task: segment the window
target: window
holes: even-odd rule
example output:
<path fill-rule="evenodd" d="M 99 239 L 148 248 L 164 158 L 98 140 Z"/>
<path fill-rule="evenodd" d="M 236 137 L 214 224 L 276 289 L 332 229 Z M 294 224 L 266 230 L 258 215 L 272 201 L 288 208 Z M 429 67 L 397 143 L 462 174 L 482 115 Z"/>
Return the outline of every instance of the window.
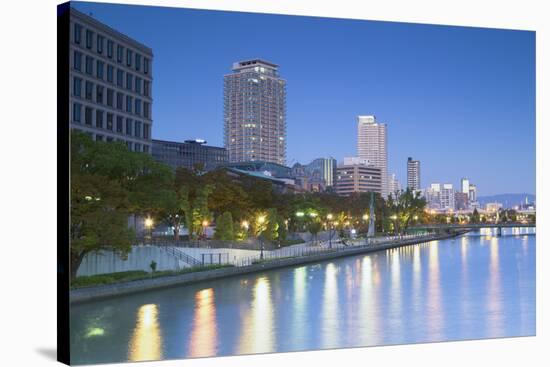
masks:
<path fill-rule="evenodd" d="M 86 30 L 86 48 L 90 49 L 92 48 L 93 38 L 93 32 L 90 30 Z"/>
<path fill-rule="evenodd" d="M 107 56 L 110 58 L 114 57 L 113 56 L 113 51 L 114 45 L 112 40 L 108 40 L 107 43 Z"/>
<path fill-rule="evenodd" d="M 117 85 L 122 88 L 123 86 L 123 71 L 121 69 L 117 69 Z"/>
<path fill-rule="evenodd" d="M 103 104 L 104 96 L 104 87 L 100 85 L 97 85 L 96 88 L 96 102 L 99 104 Z"/>
<path fill-rule="evenodd" d="M 123 117 L 121 116 L 117 116 L 116 121 L 116 129 L 117 133 L 122 133 L 123 131 Z"/>
<path fill-rule="evenodd" d="M 137 98 L 135 100 L 135 104 L 134 111 L 136 115 L 141 115 L 141 100 Z"/>
<path fill-rule="evenodd" d="M 135 121 L 134 126 L 134 136 L 141 138 L 142 132 L 141 133 L 141 128 L 142 126 L 140 121 Z"/>
<path fill-rule="evenodd" d="M 126 135 L 133 135 L 132 130 L 133 120 L 130 118 L 126 118 Z"/>
<path fill-rule="evenodd" d="M 104 45 L 104 37 L 100 35 L 97 35 L 97 51 L 100 55 L 101 54 L 103 53 Z"/>
<path fill-rule="evenodd" d="M 149 153 L 149 145 L 143 145 L 143 152 L 145 153 Z"/>
<path fill-rule="evenodd" d="M 108 136 L 106 139 L 107 142 L 112 142 L 113 140 L 113 138 Z"/>
<path fill-rule="evenodd" d="M 123 56 L 123 47 L 121 45 L 117 45 L 117 60 L 119 63 L 122 62 Z"/>
<path fill-rule="evenodd" d="M 107 81 L 111 83 L 113 82 L 114 67 L 113 66 L 108 64 L 107 67 Z"/>
<path fill-rule="evenodd" d="M 74 41 L 76 44 L 80 44 L 81 42 L 82 26 L 79 24 L 75 23 L 74 26 Z"/>
<path fill-rule="evenodd" d="M 129 49 L 127 49 L 127 53 L 126 58 L 127 66 L 131 66 L 132 64 L 133 55 L 133 51 Z"/>
<path fill-rule="evenodd" d="M 90 75 L 93 75 L 93 63 L 94 59 L 92 57 L 88 56 L 86 56 L 86 73 Z"/>
<path fill-rule="evenodd" d="M 117 92 L 117 103 L 116 108 L 120 110 L 124 109 L 123 108 L 123 94 L 121 92 Z"/>
<path fill-rule="evenodd" d="M 98 60 L 96 64 L 96 72 L 97 78 L 103 80 L 104 76 L 104 62 Z"/>
<path fill-rule="evenodd" d="M 126 96 L 126 111 L 128 112 L 132 112 L 132 104 L 133 100 L 131 96 Z"/>
<path fill-rule="evenodd" d="M 104 111 L 100 110 L 96 110 L 96 127 L 101 128 L 103 128 L 104 127 L 103 122 Z"/>
<path fill-rule="evenodd" d="M 141 55 L 137 53 L 135 55 L 135 70 L 140 71 L 141 65 Z"/>
<path fill-rule="evenodd" d="M 142 79 L 136 76 L 135 81 L 135 92 L 139 94 L 141 94 L 141 83 Z"/>
<path fill-rule="evenodd" d="M 133 75 L 129 73 L 126 73 L 126 87 L 128 90 L 132 90 L 133 84 Z"/>
<path fill-rule="evenodd" d="M 91 107 L 86 107 L 85 110 L 85 124 L 90 125 L 92 125 L 92 115 L 93 111 Z"/>
<path fill-rule="evenodd" d="M 75 77 L 73 80 L 73 95 L 79 97 L 81 97 L 81 91 L 82 79 Z"/>
<path fill-rule="evenodd" d="M 143 94 L 148 97 L 150 96 L 150 92 L 149 90 L 150 86 L 150 82 L 148 80 L 144 80 L 143 90 Z"/>
<path fill-rule="evenodd" d="M 73 65 L 73 66 L 75 70 L 81 71 L 82 55 L 80 52 L 76 51 L 74 52 Z"/>
<path fill-rule="evenodd" d="M 137 152 L 141 152 L 141 144 L 139 143 L 135 143 L 135 147 L 134 151 Z"/>
<path fill-rule="evenodd" d="M 114 97 L 114 92 L 113 90 L 108 88 L 107 91 L 107 105 L 111 107 L 113 107 Z"/>
<path fill-rule="evenodd" d="M 144 69 L 144 73 L 147 74 L 149 73 L 149 60 L 148 58 L 144 58 L 143 63 Z"/>
<path fill-rule="evenodd" d="M 143 116 L 146 118 L 150 119 L 150 103 L 148 102 L 144 102 L 143 105 Z"/>
<path fill-rule="evenodd" d="M 106 128 L 111 131 L 113 130 L 113 114 L 111 113 L 107 113 L 107 115 Z"/>
<path fill-rule="evenodd" d="M 96 141 L 102 142 L 104 140 L 104 136 L 99 134 L 96 134 Z"/>
<path fill-rule="evenodd" d="M 126 143 L 127 148 L 130 150 L 132 150 L 132 142 L 128 141 Z"/>
<path fill-rule="evenodd" d="M 73 121 L 76 122 L 81 122 L 81 111 L 82 105 L 77 103 L 74 103 L 73 106 Z"/>
<path fill-rule="evenodd" d="M 92 100 L 93 96 L 93 83 L 89 81 L 86 81 L 85 84 L 85 98 L 88 100 Z"/>
<path fill-rule="evenodd" d="M 150 126 L 151 125 L 143 123 L 143 138 L 146 139 L 150 139 Z"/>

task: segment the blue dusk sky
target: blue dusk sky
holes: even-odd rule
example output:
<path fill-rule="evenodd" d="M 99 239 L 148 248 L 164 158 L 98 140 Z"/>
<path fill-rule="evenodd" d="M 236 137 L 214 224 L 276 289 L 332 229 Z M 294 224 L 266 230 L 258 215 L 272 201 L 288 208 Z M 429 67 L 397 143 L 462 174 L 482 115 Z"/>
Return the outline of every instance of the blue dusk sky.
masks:
<path fill-rule="evenodd" d="M 396 173 L 402 185 L 406 187 L 406 159 L 410 156 L 421 161 L 421 178 L 423 188 L 434 182 L 450 182 L 459 190 L 460 177 L 467 177 L 477 186 L 479 196 L 503 193 L 535 193 L 535 32 L 292 16 L 76 2 L 73 6 L 153 49 L 153 138 L 178 141 L 194 138 L 206 139 L 209 145 L 223 146 L 223 75 L 231 72 L 233 62 L 253 58 L 262 58 L 280 65 L 280 74 L 287 82 L 287 164 L 306 163 L 317 157 L 332 156 L 339 160 L 356 154 L 356 115 L 374 114 L 380 122 L 387 122 L 389 173 Z"/>

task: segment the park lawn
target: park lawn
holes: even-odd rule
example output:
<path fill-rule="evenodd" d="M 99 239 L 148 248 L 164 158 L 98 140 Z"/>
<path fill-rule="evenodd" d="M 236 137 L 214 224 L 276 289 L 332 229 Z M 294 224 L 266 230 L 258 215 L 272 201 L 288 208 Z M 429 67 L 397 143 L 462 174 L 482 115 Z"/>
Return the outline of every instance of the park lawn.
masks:
<path fill-rule="evenodd" d="M 200 266 L 187 268 L 181 270 L 175 271 L 170 270 L 166 271 L 156 271 L 152 273 L 141 270 L 110 273 L 88 276 L 81 276 L 71 281 L 71 289 L 75 289 L 89 287 L 112 284 L 140 280 L 168 276 L 172 276 L 195 272 L 205 271 L 231 267 L 235 266 L 230 264 L 220 265 L 213 264 L 215 265 Z"/>

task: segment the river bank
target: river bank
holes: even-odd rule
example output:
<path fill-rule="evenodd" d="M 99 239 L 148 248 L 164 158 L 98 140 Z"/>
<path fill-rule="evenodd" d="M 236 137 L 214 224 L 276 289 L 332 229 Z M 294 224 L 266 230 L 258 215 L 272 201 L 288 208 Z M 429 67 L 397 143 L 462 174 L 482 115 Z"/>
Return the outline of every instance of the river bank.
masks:
<path fill-rule="evenodd" d="M 134 293 L 189 284 L 203 281 L 223 278 L 273 269 L 329 260 L 342 257 L 368 253 L 437 240 L 442 240 L 458 236 L 468 231 L 458 231 L 453 233 L 438 234 L 426 237 L 400 240 L 373 246 L 354 246 L 350 248 L 340 249 L 307 256 L 277 259 L 240 267 L 232 267 L 156 278 L 131 281 L 127 282 L 70 290 L 70 304 L 80 303 L 121 296 Z"/>

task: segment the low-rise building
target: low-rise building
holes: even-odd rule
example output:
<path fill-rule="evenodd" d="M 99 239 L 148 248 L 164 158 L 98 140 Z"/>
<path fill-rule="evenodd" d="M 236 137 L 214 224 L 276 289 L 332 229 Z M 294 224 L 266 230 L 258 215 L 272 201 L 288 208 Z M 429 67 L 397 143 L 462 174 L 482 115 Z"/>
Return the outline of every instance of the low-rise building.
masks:
<path fill-rule="evenodd" d="M 153 140 L 153 158 L 159 162 L 169 165 L 174 170 L 180 167 L 189 169 L 193 169 L 199 167 L 205 171 L 210 171 L 228 162 L 228 154 L 225 148 L 206 145 L 206 140 L 194 139 L 196 140 L 187 140 L 184 142 L 179 142 L 159 140 Z"/>
<path fill-rule="evenodd" d="M 355 164 L 348 164 L 356 162 L 352 160 L 344 160 L 345 163 L 338 167 L 337 170 L 335 190 L 338 195 L 346 196 L 356 192 L 373 192 L 382 194 L 382 171 L 380 168 L 358 162 Z"/>

